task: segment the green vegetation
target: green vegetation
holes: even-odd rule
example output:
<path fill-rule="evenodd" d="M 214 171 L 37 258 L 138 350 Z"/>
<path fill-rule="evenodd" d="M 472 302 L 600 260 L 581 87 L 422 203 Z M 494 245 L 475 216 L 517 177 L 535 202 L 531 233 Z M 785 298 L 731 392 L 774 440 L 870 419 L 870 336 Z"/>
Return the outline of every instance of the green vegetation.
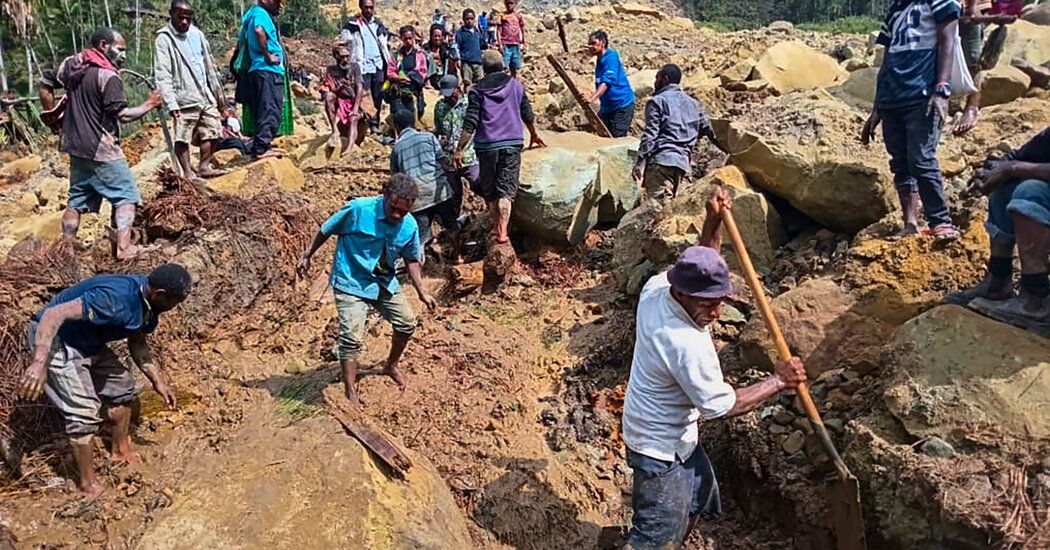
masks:
<path fill-rule="evenodd" d="M 152 54 L 155 31 L 167 23 L 168 0 L 4 0 L 0 20 L 0 91 L 13 90 L 25 95 L 35 91 L 36 82 L 41 71 L 53 69 L 67 56 L 84 48 L 92 31 L 99 26 L 111 26 L 122 33 L 128 44 L 128 58 L 125 67 L 152 77 Z M 253 5 L 253 0 L 190 0 L 194 8 L 196 23 L 209 36 L 218 66 L 224 66 L 228 60 L 223 58 L 233 45 L 243 12 Z M 333 34 L 336 26 L 324 18 L 321 8 L 322 0 L 287 0 L 279 23 L 284 36 L 293 36 L 310 31 L 320 34 Z"/>
<path fill-rule="evenodd" d="M 881 28 L 882 20 L 865 16 L 850 16 L 828 22 L 814 23 L 805 23 L 798 25 L 799 29 L 810 31 L 830 33 L 841 33 L 866 34 L 877 31 Z"/>
<path fill-rule="evenodd" d="M 326 385 L 326 381 L 315 378 L 306 378 L 299 380 L 291 381 L 281 388 L 277 396 L 277 411 L 280 416 L 288 419 L 291 424 L 306 418 L 315 416 L 323 410 L 322 398 L 322 391 Z"/>

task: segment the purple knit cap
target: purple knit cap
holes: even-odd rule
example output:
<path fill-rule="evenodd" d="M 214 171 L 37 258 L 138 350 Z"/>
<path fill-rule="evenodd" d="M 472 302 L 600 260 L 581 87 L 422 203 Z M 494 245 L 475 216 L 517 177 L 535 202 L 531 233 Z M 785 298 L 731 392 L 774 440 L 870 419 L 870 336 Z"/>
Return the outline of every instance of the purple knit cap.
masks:
<path fill-rule="evenodd" d="M 672 289 L 688 296 L 700 298 L 724 298 L 732 294 L 733 290 L 730 280 L 730 273 L 726 262 L 716 250 L 706 247 L 694 246 L 685 250 L 680 256 L 673 267 L 668 272 L 667 277 Z"/>

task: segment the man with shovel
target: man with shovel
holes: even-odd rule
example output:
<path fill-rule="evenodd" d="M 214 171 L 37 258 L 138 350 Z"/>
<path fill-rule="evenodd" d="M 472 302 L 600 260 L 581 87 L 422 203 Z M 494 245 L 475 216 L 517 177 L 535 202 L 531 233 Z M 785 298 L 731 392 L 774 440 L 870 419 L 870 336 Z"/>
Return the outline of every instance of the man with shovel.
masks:
<path fill-rule="evenodd" d="M 729 417 L 749 412 L 783 390 L 794 388 L 807 379 L 804 366 L 796 356 L 775 366 L 772 376 L 759 383 L 736 390 L 724 381 L 717 353 L 708 326 L 722 315 L 723 301 L 733 292 L 728 266 L 718 252 L 722 238 L 722 213 L 732 207 L 728 193 L 720 188 L 706 203 L 707 214 L 698 246 L 687 248 L 671 269 L 651 278 L 642 291 L 637 312 L 636 341 L 623 414 L 623 435 L 627 450 L 627 460 L 633 471 L 633 518 L 626 549 L 643 550 L 679 547 L 700 518 L 721 513 L 718 487 L 712 466 L 698 439 L 697 421 Z"/>

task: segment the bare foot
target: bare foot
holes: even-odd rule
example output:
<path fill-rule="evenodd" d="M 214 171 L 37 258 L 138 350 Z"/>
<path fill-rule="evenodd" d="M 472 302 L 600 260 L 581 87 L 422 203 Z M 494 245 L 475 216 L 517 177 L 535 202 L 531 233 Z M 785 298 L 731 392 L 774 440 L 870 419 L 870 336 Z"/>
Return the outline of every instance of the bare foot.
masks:
<path fill-rule="evenodd" d="M 402 374 L 397 366 L 387 366 L 383 371 L 384 374 L 392 378 L 395 383 L 401 388 L 404 389 L 406 385 L 405 381 Z"/>
<path fill-rule="evenodd" d="M 919 233 L 919 230 L 916 224 L 906 223 L 902 228 L 891 236 L 889 240 L 897 240 L 905 238 Z"/>
<path fill-rule="evenodd" d="M 253 155 L 252 158 L 253 161 L 261 160 L 269 158 L 279 158 L 283 156 L 283 152 L 275 149 L 271 149 L 260 155 Z"/>
<path fill-rule="evenodd" d="M 357 407 L 362 407 L 363 403 L 358 396 L 356 390 L 349 390 L 349 389 L 345 391 L 345 396 L 352 406 Z"/>
<path fill-rule="evenodd" d="M 200 178 L 209 178 L 207 179 L 218 177 L 229 174 L 231 171 L 224 169 L 218 169 L 209 167 L 207 168 L 202 168 L 198 170 L 198 174 Z"/>
<path fill-rule="evenodd" d="M 131 260 L 142 254 L 159 249 L 159 245 L 149 245 L 145 246 L 141 245 L 132 245 L 122 250 L 118 250 L 116 254 L 116 259 L 126 261 Z"/>
<path fill-rule="evenodd" d="M 954 126 L 953 130 L 953 134 L 958 136 L 967 133 L 975 127 L 978 119 L 978 111 L 975 109 L 965 109 L 962 117 L 959 123 Z"/>
<path fill-rule="evenodd" d="M 349 144 L 346 148 L 342 150 L 341 155 L 343 158 L 350 156 L 354 149 L 355 148 L 353 144 Z"/>
<path fill-rule="evenodd" d="M 101 497 L 105 491 L 105 487 L 97 480 L 87 483 L 82 483 L 79 485 L 79 489 L 86 500 L 90 501 Z"/>
<path fill-rule="evenodd" d="M 123 464 L 136 465 L 141 463 L 141 459 L 138 454 L 129 450 L 125 451 L 117 451 L 115 450 L 110 453 L 110 462 L 117 464 Z"/>

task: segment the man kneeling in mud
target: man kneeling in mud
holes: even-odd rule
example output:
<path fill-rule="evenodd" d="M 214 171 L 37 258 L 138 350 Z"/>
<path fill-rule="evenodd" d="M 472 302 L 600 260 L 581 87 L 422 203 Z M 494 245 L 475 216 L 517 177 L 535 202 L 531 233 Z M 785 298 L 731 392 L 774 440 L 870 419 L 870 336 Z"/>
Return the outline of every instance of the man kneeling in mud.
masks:
<path fill-rule="evenodd" d="M 137 462 L 136 456 L 132 453 L 128 433 L 131 420 L 139 407 L 138 392 L 134 376 L 108 346 L 109 342 L 126 339 L 132 359 L 171 409 L 176 405 L 175 394 L 166 373 L 155 364 L 145 337 L 157 328 L 159 315 L 174 308 L 188 296 L 193 282 L 189 273 L 179 264 L 165 264 L 156 269 L 149 275 L 100 275 L 83 281 L 61 292 L 43 309 L 33 315 L 29 330 L 29 345 L 34 353 L 32 363 L 22 376 L 19 395 L 25 400 L 35 400 L 44 390 L 60 412 L 69 436 L 79 476 L 79 489 L 89 497 L 96 497 L 105 491 L 93 467 L 93 437 L 103 422 L 103 414 L 113 425 L 110 459 L 114 462 Z"/>
<path fill-rule="evenodd" d="M 297 265 L 297 273 L 303 278 L 309 269 L 312 255 L 333 235 L 337 236 L 336 250 L 330 275 L 339 321 L 339 334 L 335 351 L 342 368 L 347 399 L 355 405 L 360 405 L 357 389 L 358 356 L 362 350 L 369 307 L 378 311 L 394 327 L 391 348 L 383 371 L 404 389 L 405 380 L 396 366 L 416 327 L 416 318 L 411 306 L 400 291 L 400 285 L 395 273 L 397 259 L 403 259 L 420 300 L 430 309 L 436 308 L 436 300 L 426 291 L 422 278 L 421 262 L 423 255 L 417 223 L 410 214 L 418 193 L 415 181 L 403 174 L 394 174 L 385 186 L 383 196 L 353 199 L 324 223 Z"/>

